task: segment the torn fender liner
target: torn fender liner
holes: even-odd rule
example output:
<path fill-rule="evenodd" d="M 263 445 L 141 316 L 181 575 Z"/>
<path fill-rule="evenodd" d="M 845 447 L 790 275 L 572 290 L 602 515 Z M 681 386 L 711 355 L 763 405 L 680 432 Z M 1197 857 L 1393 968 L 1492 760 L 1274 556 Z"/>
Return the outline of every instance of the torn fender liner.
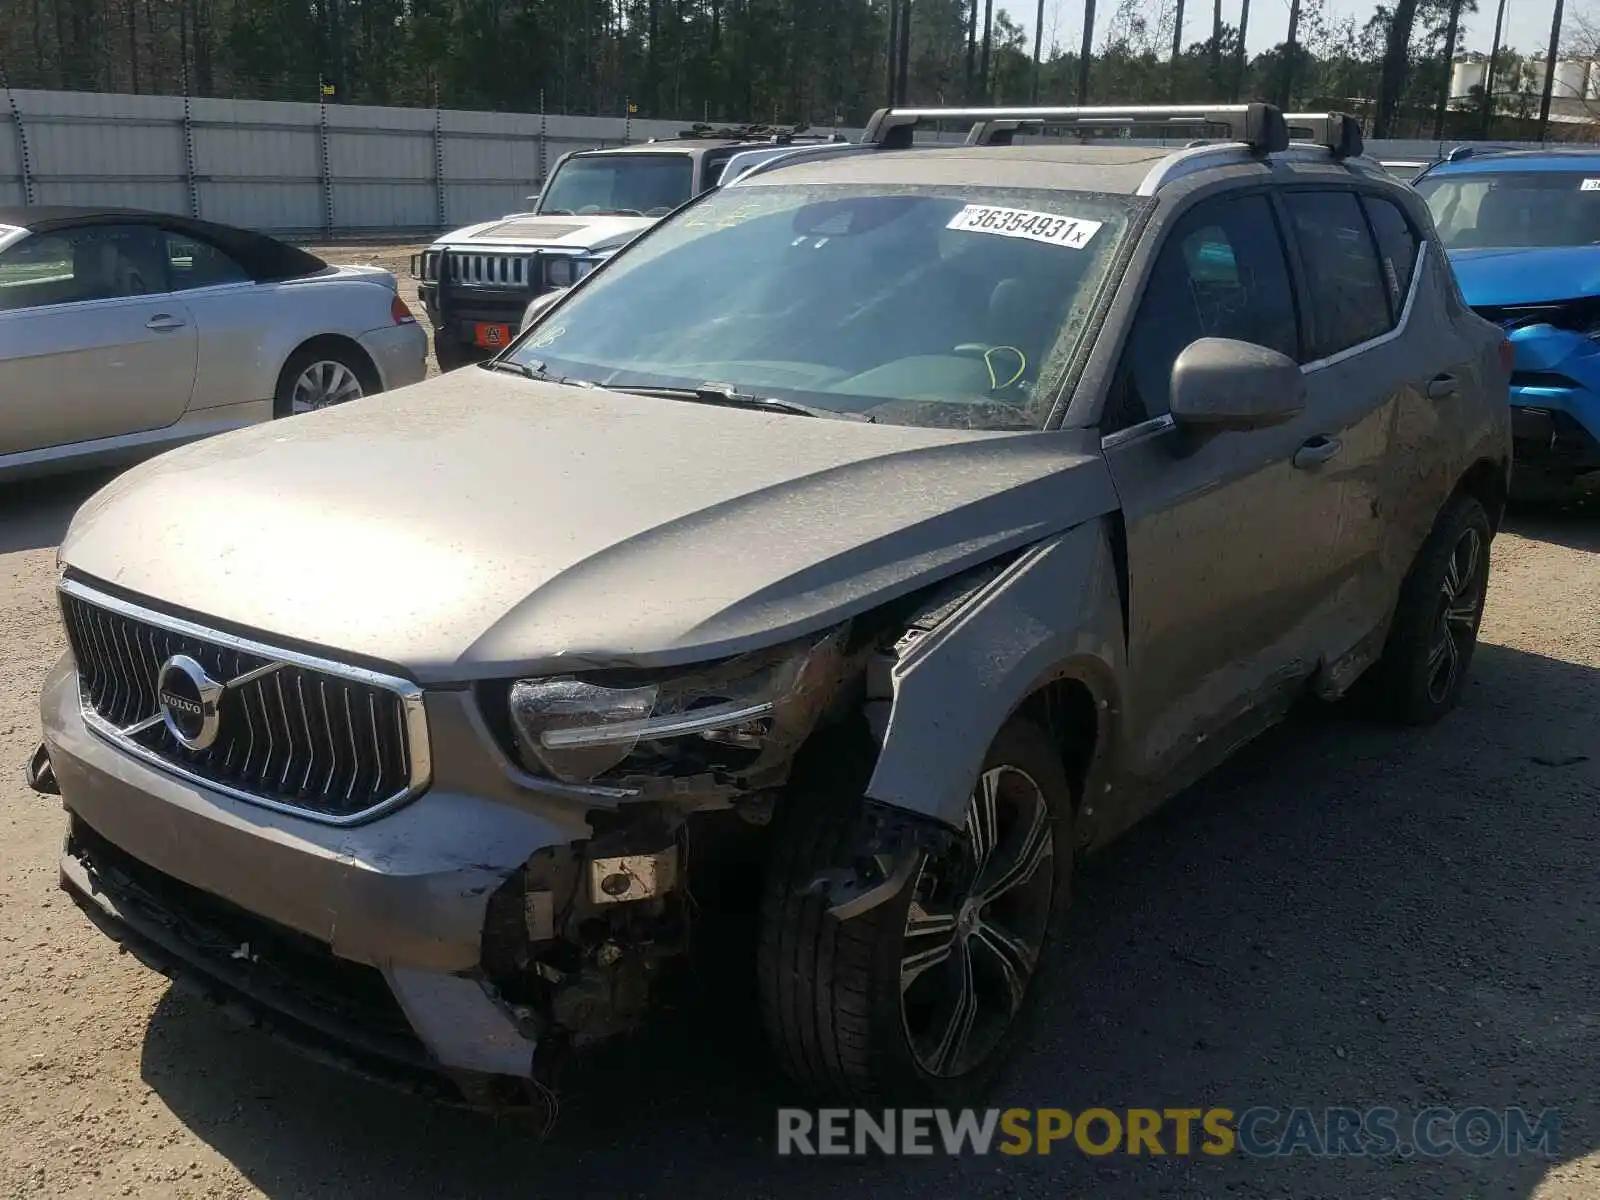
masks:
<path fill-rule="evenodd" d="M 868 800 L 863 803 L 848 865 L 821 872 L 810 882 L 809 891 L 822 896 L 829 905 L 829 914 L 840 920 L 850 920 L 875 908 L 899 893 L 927 857 L 936 857 L 949 849 L 958 839 L 957 833 L 927 818 Z"/>

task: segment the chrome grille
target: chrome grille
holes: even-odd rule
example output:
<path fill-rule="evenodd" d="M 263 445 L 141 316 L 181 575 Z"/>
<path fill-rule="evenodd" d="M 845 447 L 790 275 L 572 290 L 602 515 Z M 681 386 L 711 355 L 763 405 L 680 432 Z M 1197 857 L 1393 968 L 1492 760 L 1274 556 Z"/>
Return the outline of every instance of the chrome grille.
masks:
<path fill-rule="evenodd" d="M 503 287 L 523 287 L 527 285 L 532 261 L 527 255 L 479 253 L 452 250 L 446 252 L 450 282 L 468 286 Z"/>
<path fill-rule="evenodd" d="M 60 597 L 64 623 L 77 665 L 86 721 L 98 733 L 142 758 L 242 799 L 339 825 L 365 820 L 417 794 L 428 782 L 427 732 L 419 691 L 407 681 L 274 649 L 159 614 L 66 579 Z M 188 655 L 224 688 L 218 703 L 218 737 L 208 748 L 196 751 L 181 744 L 164 722 L 156 683 L 163 664 L 174 655 Z"/>

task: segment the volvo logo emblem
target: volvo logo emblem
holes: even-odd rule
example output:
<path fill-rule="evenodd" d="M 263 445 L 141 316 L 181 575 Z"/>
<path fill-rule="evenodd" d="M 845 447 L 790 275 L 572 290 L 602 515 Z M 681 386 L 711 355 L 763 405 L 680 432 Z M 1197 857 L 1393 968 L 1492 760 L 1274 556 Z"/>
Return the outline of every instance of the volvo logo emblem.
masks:
<path fill-rule="evenodd" d="M 200 663 L 188 655 L 178 654 L 164 662 L 157 673 L 156 686 L 161 714 L 166 728 L 176 741 L 189 750 L 200 751 L 209 748 L 219 736 L 220 717 L 219 706 L 225 686 L 210 678 Z"/>

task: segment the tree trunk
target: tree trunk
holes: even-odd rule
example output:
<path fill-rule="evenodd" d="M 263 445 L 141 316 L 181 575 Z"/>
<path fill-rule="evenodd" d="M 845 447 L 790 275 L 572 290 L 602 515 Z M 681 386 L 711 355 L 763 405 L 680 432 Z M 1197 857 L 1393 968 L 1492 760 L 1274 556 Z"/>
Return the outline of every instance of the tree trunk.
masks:
<path fill-rule="evenodd" d="M 1550 37 L 1546 58 L 1545 77 L 1541 99 L 1538 130 L 1538 138 L 1542 143 L 1547 137 L 1549 116 L 1563 15 L 1563 0 L 1555 0 Z"/>
<path fill-rule="evenodd" d="M 899 32 L 898 101 L 902 106 L 908 103 L 909 65 L 911 46 L 910 30 L 912 13 L 911 0 L 902 0 Z"/>
<path fill-rule="evenodd" d="M 1490 55 L 1487 63 L 1483 89 L 1480 137 L 1487 140 L 1490 136 L 1490 130 L 1493 117 L 1493 90 L 1495 73 L 1500 49 L 1502 30 L 1506 7 L 1506 0 L 1499 0 Z"/>
<path fill-rule="evenodd" d="M 1095 12 L 1095 0 L 1085 0 L 1085 11 L 1079 67 L 1079 74 L 1077 92 L 1077 104 L 1081 106 L 1086 105 L 1088 100 Z"/>
<path fill-rule="evenodd" d="M 1179 81 L 1182 52 L 1182 39 L 1184 12 L 1184 0 L 1176 0 L 1172 45 L 1172 51 L 1169 69 L 1169 102 L 1176 102 L 1179 94 Z"/>
<path fill-rule="evenodd" d="M 1418 0 L 1398 0 L 1390 22 L 1381 69 L 1378 101 L 1373 128 L 1373 139 L 1390 138 L 1406 82 L 1409 66 L 1409 53 Z"/>
<path fill-rule="evenodd" d="M 992 34 L 993 30 L 993 0 L 985 0 L 980 72 L 980 98 L 985 103 L 990 103 L 993 93 L 991 75 Z"/>
<path fill-rule="evenodd" d="M 1036 22 L 1032 62 L 1031 104 L 1039 104 L 1040 90 L 1041 54 L 1044 12 L 1044 0 L 1038 0 L 1036 12 Z"/>
<path fill-rule="evenodd" d="M 1435 115 L 1433 134 L 1435 140 L 1442 139 L 1444 127 L 1450 96 L 1453 71 L 1453 62 L 1459 28 L 1459 22 L 1462 0 L 1451 0 L 1449 11 L 1444 57 L 1443 83 Z"/>
<path fill-rule="evenodd" d="M 139 56 L 137 33 L 137 15 L 136 0 L 126 0 L 126 9 L 131 92 L 136 95 L 140 93 Z"/>
<path fill-rule="evenodd" d="M 1246 39 L 1248 27 L 1250 0 L 1242 0 L 1237 42 L 1235 50 L 1235 65 L 1233 75 L 1232 99 L 1236 102 L 1240 100 L 1244 84 L 1244 79 L 1247 61 Z"/>
<path fill-rule="evenodd" d="M 967 18 L 968 16 L 964 101 L 971 104 L 975 99 L 974 81 L 976 65 L 978 15 L 979 0 L 969 0 Z"/>
<path fill-rule="evenodd" d="M 1298 30 L 1301 12 L 1301 0 L 1291 0 L 1284 67 L 1278 101 L 1280 108 L 1287 111 L 1293 104 L 1293 91 L 1294 71 L 1297 64 L 1299 51 L 1298 40 Z"/>
<path fill-rule="evenodd" d="M 898 76 L 900 0 L 888 0 L 889 20 L 886 66 L 886 89 L 887 103 L 892 106 L 896 103 L 898 88 Z"/>
<path fill-rule="evenodd" d="M 660 34 L 659 17 L 659 0 L 648 0 L 648 26 L 645 62 L 644 100 L 643 111 L 646 115 L 655 116 L 657 111 L 657 92 L 658 46 Z"/>
<path fill-rule="evenodd" d="M 1222 0 L 1214 0 L 1213 9 L 1213 25 L 1209 57 L 1209 71 L 1213 95 L 1221 95 L 1221 43 L 1223 26 L 1222 15 Z"/>

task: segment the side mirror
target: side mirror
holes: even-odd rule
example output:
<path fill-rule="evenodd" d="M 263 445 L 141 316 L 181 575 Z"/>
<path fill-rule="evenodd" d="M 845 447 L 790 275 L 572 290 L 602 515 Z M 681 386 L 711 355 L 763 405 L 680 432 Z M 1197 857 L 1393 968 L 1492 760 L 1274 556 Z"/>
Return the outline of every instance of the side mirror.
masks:
<path fill-rule="evenodd" d="M 1239 430 L 1282 423 L 1299 414 L 1305 408 L 1305 384 L 1298 363 L 1280 352 L 1239 340 L 1205 337 L 1190 344 L 1176 359 L 1171 374 L 1169 412 L 1179 425 Z"/>
<path fill-rule="evenodd" d="M 546 311 L 562 298 L 570 288 L 558 288 L 541 294 L 531 301 L 525 309 L 519 328 L 519 332 L 527 329 Z"/>

